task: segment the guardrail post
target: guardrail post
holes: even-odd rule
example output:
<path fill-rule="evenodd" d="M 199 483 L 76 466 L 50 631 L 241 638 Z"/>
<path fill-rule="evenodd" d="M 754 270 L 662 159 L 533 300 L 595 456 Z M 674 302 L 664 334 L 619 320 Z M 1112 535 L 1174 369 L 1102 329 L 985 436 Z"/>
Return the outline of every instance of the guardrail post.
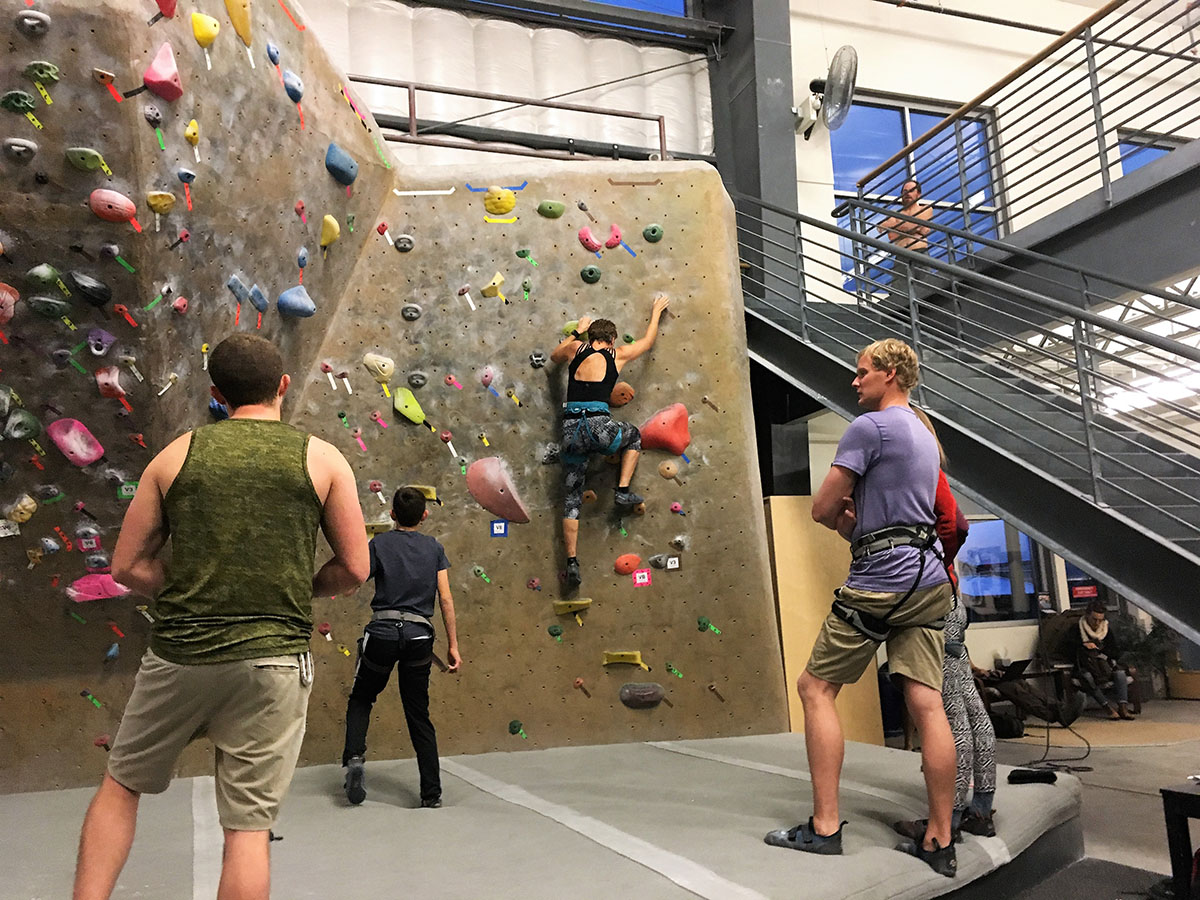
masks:
<path fill-rule="evenodd" d="M 912 347 L 917 354 L 919 360 L 925 356 L 919 323 L 913 276 L 915 263 L 897 258 L 895 263 L 905 266 L 905 277 L 909 307 L 909 321 L 912 339 Z M 917 387 L 917 395 L 920 404 L 923 408 L 926 404 L 924 385 L 923 381 L 919 381 Z M 893 284 L 894 286 L 895 270 L 893 266 Z"/>
<path fill-rule="evenodd" d="M 793 234 L 795 249 L 797 284 L 800 308 L 800 328 L 802 340 L 806 342 L 810 341 L 807 311 L 807 294 L 805 278 L 803 239 L 800 221 L 794 221 Z"/>
<path fill-rule="evenodd" d="M 1090 26 L 1083 31 L 1084 41 L 1097 140 L 1099 151 L 1100 171 L 1105 201 L 1106 205 L 1112 203 L 1112 190 L 1107 153 L 1107 147 L 1102 113 L 1094 45 Z"/>
<path fill-rule="evenodd" d="M 864 266 L 860 255 L 867 245 L 859 242 L 852 242 L 851 248 L 851 256 L 855 280 L 855 293 L 857 304 L 860 308 L 865 305 L 870 292 L 865 283 Z M 865 234 L 865 224 L 862 219 L 863 211 L 859 206 L 855 205 L 850 208 L 849 222 L 851 231 L 860 234 Z"/>
<path fill-rule="evenodd" d="M 954 128 L 956 159 L 958 168 L 960 194 L 962 201 L 963 230 L 970 232 L 972 227 L 971 218 L 971 209 L 966 172 L 965 154 L 961 119 L 955 121 Z M 969 264 L 974 268 L 974 258 L 973 243 L 968 239 L 966 243 L 966 258 Z M 947 233 L 948 243 L 952 245 L 952 238 Z"/>
<path fill-rule="evenodd" d="M 1103 504 L 1100 488 L 1101 484 L 1100 462 L 1095 444 L 1094 411 L 1094 401 L 1091 388 L 1091 374 L 1092 362 L 1091 355 L 1087 351 L 1091 346 L 1086 340 L 1082 320 L 1076 318 L 1073 325 L 1073 345 L 1087 453 L 1094 501 L 1098 504 Z"/>

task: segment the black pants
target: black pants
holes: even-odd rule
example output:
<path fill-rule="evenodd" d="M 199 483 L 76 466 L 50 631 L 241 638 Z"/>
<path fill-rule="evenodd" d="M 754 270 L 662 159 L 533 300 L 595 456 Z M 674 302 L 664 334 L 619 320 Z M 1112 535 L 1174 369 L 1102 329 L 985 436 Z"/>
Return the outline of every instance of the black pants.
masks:
<path fill-rule="evenodd" d="M 385 621 L 370 623 L 359 641 L 359 657 L 352 689 L 348 702 L 343 765 L 353 756 L 365 756 L 367 735 L 373 703 L 388 681 L 392 668 L 396 666 L 398 686 L 410 737 L 418 761 L 421 800 L 433 801 L 441 797 L 440 771 L 435 730 L 429 716 L 429 682 L 432 660 L 432 632 L 420 624 Z"/>

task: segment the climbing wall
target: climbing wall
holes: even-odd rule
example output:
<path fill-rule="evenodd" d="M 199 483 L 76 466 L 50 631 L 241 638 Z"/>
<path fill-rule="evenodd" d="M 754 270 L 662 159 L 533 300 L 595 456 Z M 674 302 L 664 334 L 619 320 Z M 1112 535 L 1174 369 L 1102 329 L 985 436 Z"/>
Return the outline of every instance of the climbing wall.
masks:
<path fill-rule="evenodd" d="M 0 612 L 9 644 L 0 659 L 0 789 L 8 791 L 92 784 L 103 770 L 105 736 L 114 733 L 154 616 L 154 605 L 124 592 L 106 571 L 125 505 L 153 452 L 184 430 L 211 421 L 204 351 L 235 330 L 257 331 L 279 342 L 294 380 L 284 418 L 338 445 L 354 467 L 368 524 L 387 527 L 385 500 L 401 484 L 425 485 L 436 498 L 425 528 L 447 547 L 465 665 L 458 674 L 433 672 L 432 709 L 444 753 L 785 730 L 786 707 L 753 441 L 732 210 L 714 170 L 699 164 L 545 163 L 399 171 L 391 165 L 371 115 L 327 62 L 296 4 L 213 0 L 196 4 L 35 0 L 0 14 L 0 240 Z M 634 395 L 616 414 L 653 435 L 634 482 L 646 507 L 621 518 L 612 505 L 615 467 L 595 459 L 579 535 L 584 585 L 569 594 L 561 580 L 561 470 L 554 457 L 565 372 L 542 361 L 580 315 L 611 317 L 623 336 L 641 336 L 658 291 L 673 298 L 656 347 L 622 372 Z M 369 585 L 355 596 L 314 600 L 316 676 L 302 763 L 338 760 L 356 639 L 368 616 Z M 397 697 L 388 693 L 377 707 L 370 743 L 374 758 L 410 755 Z M 211 767 L 208 749 L 194 744 L 180 766 L 189 775 Z"/>

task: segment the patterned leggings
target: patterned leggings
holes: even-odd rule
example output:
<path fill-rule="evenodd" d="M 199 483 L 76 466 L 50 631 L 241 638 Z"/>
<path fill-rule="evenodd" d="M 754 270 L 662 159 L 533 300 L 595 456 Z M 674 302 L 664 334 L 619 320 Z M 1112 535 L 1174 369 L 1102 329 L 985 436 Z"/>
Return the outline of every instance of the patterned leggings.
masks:
<path fill-rule="evenodd" d="M 943 702 L 955 743 L 957 763 L 955 790 L 955 809 L 967 808 L 973 777 L 975 792 L 994 792 L 996 787 L 995 734 L 992 724 L 975 685 L 969 660 L 948 655 L 944 657 Z"/>
<path fill-rule="evenodd" d="M 580 418 L 563 418 L 560 460 L 563 466 L 565 486 L 564 518 L 575 519 L 579 518 L 589 456 L 595 454 L 610 454 L 641 449 L 639 428 L 629 424 L 617 422 L 607 415 L 591 415 Z"/>

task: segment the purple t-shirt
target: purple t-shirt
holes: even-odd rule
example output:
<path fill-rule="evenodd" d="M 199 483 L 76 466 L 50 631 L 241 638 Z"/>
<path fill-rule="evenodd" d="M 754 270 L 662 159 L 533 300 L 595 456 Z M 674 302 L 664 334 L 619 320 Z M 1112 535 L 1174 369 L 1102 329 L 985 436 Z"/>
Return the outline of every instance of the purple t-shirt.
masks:
<path fill-rule="evenodd" d="M 892 406 L 880 411 L 862 414 L 852 422 L 839 443 L 833 465 L 855 472 L 859 476 L 853 492 L 857 521 L 853 539 L 889 526 L 934 524 L 934 499 L 939 468 L 939 457 L 935 440 L 908 406 Z M 920 551 L 915 547 L 902 547 L 870 555 L 852 563 L 846 583 L 848 587 L 864 590 L 905 593 L 912 587 L 920 568 Z M 929 587 L 948 581 L 947 574 L 933 553 L 927 551 L 919 587 Z"/>

